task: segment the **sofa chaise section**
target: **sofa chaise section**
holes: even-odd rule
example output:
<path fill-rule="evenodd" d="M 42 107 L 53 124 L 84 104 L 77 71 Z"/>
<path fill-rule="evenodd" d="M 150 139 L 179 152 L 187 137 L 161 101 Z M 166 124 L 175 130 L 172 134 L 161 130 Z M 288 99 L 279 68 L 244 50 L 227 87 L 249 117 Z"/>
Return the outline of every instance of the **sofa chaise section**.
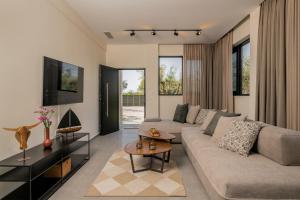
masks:
<path fill-rule="evenodd" d="M 300 199 L 300 166 L 284 166 L 258 153 L 254 153 L 247 157 L 243 157 L 235 153 L 222 149 L 218 148 L 216 144 L 212 141 L 211 137 L 201 133 L 200 129 L 191 127 L 182 129 L 182 142 L 191 161 L 206 189 L 209 195 L 213 199 Z"/>

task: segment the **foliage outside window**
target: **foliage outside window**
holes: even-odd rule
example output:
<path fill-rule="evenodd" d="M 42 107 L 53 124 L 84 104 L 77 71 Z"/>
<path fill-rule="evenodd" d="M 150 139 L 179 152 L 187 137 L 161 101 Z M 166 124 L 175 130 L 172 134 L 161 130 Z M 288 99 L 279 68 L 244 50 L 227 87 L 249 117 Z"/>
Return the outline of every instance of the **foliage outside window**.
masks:
<path fill-rule="evenodd" d="M 123 70 L 123 73 L 131 73 L 126 76 L 130 76 L 130 79 L 135 79 L 136 82 L 138 82 L 138 84 L 131 84 L 131 86 L 137 86 L 137 87 L 133 89 L 134 88 L 130 87 L 128 89 L 128 80 L 122 80 L 122 95 L 144 95 L 145 85 L 145 77 L 144 70 Z"/>
<path fill-rule="evenodd" d="M 182 57 L 177 56 L 179 57 L 159 57 L 159 94 L 162 95 L 182 95 Z"/>
<path fill-rule="evenodd" d="M 237 96 L 240 95 L 249 95 L 250 93 L 250 40 L 246 40 L 246 41 L 235 47 L 234 47 L 232 56 L 232 60 L 233 84 L 233 94 Z"/>

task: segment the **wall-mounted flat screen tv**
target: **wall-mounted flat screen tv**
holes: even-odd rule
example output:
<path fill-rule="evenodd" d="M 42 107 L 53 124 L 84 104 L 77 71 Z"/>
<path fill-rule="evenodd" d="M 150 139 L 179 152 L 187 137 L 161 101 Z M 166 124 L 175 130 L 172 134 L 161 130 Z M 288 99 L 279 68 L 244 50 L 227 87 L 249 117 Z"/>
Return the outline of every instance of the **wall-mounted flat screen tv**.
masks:
<path fill-rule="evenodd" d="M 43 93 L 43 106 L 59 105 L 66 104 L 78 103 L 83 102 L 83 87 L 84 73 L 84 69 L 78 66 L 50 58 L 44 57 Z"/>

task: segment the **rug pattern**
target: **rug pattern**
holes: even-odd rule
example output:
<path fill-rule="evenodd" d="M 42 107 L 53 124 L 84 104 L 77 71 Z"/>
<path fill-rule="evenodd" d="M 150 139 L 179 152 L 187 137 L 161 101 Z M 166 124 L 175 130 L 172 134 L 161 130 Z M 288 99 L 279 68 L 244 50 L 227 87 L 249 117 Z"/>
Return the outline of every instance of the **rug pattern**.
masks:
<path fill-rule="evenodd" d="M 131 167 L 129 155 L 123 151 L 119 151 L 112 155 L 99 175 L 96 179 L 92 184 L 88 190 L 86 196 L 94 197 L 101 196 L 130 196 L 153 197 L 182 196 L 186 196 L 186 192 L 183 184 L 181 175 L 174 161 L 171 160 L 170 163 L 166 163 L 165 166 L 164 173 L 159 173 L 151 171 L 146 171 L 137 173 L 133 173 Z M 150 158 L 145 158 L 141 156 L 134 156 L 133 158 L 136 169 L 143 168 L 148 164 Z M 158 168 L 159 168 L 160 163 L 156 160 L 153 165 Z"/>

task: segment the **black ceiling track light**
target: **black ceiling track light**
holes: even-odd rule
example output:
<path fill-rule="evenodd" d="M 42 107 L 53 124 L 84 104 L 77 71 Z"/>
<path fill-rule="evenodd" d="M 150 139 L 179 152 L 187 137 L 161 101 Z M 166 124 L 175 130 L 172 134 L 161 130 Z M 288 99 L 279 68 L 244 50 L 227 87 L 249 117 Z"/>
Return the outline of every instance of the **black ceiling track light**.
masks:
<path fill-rule="evenodd" d="M 178 30 L 174 30 L 174 36 L 178 36 L 179 35 L 177 31 Z"/>
<path fill-rule="evenodd" d="M 136 32 L 149 32 L 152 34 L 150 35 L 156 36 L 157 34 L 157 32 L 171 32 L 175 35 L 173 36 L 179 36 L 179 32 L 195 32 L 196 37 L 197 36 L 200 36 L 202 31 L 202 29 L 174 29 L 176 30 L 172 29 L 138 29 L 134 30 L 133 29 L 129 30 L 123 30 L 129 32 L 130 32 L 130 36 L 135 36 L 136 34 Z"/>
<path fill-rule="evenodd" d="M 135 31 L 133 30 L 131 30 L 130 36 L 135 36 Z"/>

